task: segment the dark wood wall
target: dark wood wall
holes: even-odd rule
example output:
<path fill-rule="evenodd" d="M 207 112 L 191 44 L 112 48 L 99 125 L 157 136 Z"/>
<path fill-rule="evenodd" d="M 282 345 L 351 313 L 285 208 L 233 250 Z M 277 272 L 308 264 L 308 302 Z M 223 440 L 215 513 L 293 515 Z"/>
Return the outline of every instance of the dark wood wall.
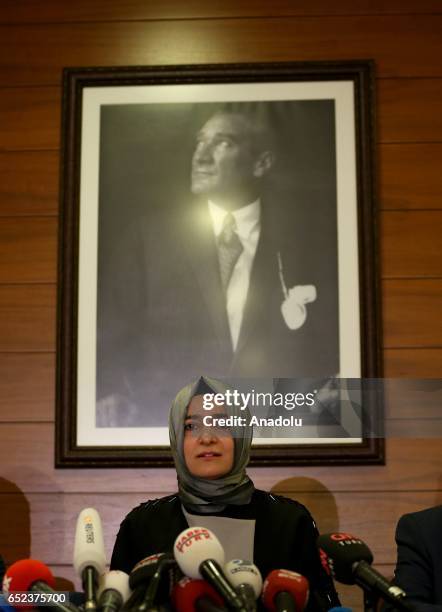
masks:
<path fill-rule="evenodd" d="M 377 71 L 377 168 L 381 231 L 383 346 L 386 377 L 442 377 L 442 48 L 442 5 L 440 0 L 272 0 L 230 0 L 206 2 L 199 0 L 73 0 L 2 0 L 0 7 L 0 515 L 0 551 L 8 562 L 31 555 L 48 563 L 57 575 L 74 580 L 71 559 L 76 515 L 84 506 L 96 506 L 104 520 L 109 553 L 121 518 L 137 502 L 175 490 L 173 470 L 54 470 L 54 410 L 56 285 L 61 76 L 62 66 L 133 65 L 374 58 Z M 312 509 L 322 530 L 338 527 L 361 535 L 373 549 L 378 569 L 391 575 L 395 559 L 394 528 L 400 514 L 442 502 L 442 443 L 438 437 L 387 440 L 386 466 L 252 469 L 256 485 L 298 498 Z M 394 405 L 397 415 L 407 418 L 410 432 L 421 405 Z M 344 603 L 358 607 L 358 588 L 343 588 Z M 438 417 L 439 406 L 427 417 Z"/>

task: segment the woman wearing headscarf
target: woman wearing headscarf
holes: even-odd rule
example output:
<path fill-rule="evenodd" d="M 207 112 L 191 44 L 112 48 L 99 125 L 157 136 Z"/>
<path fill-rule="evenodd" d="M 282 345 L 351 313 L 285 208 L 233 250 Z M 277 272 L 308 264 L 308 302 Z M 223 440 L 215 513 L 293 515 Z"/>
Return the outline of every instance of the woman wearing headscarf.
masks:
<path fill-rule="evenodd" d="M 170 442 L 178 480 L 178 493 L 142 504 L 130 512 L 121 524 L 111 560 L 111 569 L 119 569 L 129 573 L 137 562 L 150 555 L 165 552 L 172 552 L 175 539 L 187 527 L 202 526 L 214 531 L 224 548 L 226 560 L 235 559 L 251 560 L 256 564 L 264 578 L 272 569 L 289 569 L 304 575 L 310 582 L 310 591 L 315 593 L 315 598 L 311 597 L 307 610 L 326 609 L 340 605 L 331 580 L 322 568 L 316 544 L 318 533 L 315 523 L 307 509 L 296 501 L 257 490 L 246 473 L 252 439 L 252 428 L 247 424 L 250 417 L 249 409 L 234 405 L 215 406 L 210 412 L 204 409 L 204 394 L 224 394 L 227 387 L 215 379 L 202 377 L 181 390 L 173 401 L 169 417 Z M 211 422 L 216 423 L 218 418 L 234 417 L 234 425 L 228 428 L 204 424 L 203 418 L 211 415 Z"/>

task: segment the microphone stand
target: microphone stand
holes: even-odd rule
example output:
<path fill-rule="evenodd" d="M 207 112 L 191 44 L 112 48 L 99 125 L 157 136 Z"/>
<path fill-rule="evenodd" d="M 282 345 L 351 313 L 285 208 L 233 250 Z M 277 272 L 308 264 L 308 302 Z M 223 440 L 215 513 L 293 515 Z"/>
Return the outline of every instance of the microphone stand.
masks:
<path fill-rule="evenodd" d="M 377 612 L 379 600 L 382 596 L 376 594 L 362 586 L 364 594 L 364 612 Z M 408 598 L 398 598 L 394 600 L 389 598 L 387 599 L 384 595 L 384 599 L 386 603 L 391 604 L 394 608 L 396 610 L 404 612 L 417 612 L 417 611 L 414 605 L 408 601 Z"/>
<path fill-rule="evenodd" d="M 93 566 L 89 566 L 84 569 L 83 576 L 83 588 L 85 595 L 86 600 L 84 606 L 86 612 L 95 612 L 97 609 L 97 605 L 96 601 L 95 596 L 97 585 L 97 571 Z"/>
<path fill-rule="evenodd" d="M 375 595 L 370 591 L 364 588 L 363 590 L 364 596 L 364 612 L 377 612 L 378 604 L 379 600 L 379 596 Z"/>

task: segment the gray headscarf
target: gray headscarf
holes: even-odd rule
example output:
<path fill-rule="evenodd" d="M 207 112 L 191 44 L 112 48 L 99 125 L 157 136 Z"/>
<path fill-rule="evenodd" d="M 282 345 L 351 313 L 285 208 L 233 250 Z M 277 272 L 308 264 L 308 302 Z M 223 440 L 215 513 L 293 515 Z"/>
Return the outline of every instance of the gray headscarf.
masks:
<path fill-rule="evenodd" d="M 179 495 L 186 509 L 192 512 L 209 513 L 222 511 L 227 504 L 240 505 L 249 503 L 254 490 L 254 485 L 247 475 L 245 469 L 249 459 L 253 430 L 251 426 L 231 428 L 234 442 L 234 460 L 232 469 L 227 475 L 213 480 L 196 477 L 190 473 L 186 465 L 183 448 L 184 434 L 184 425 L 189 404 L 194 396 L 206 393 L 225 393 L 228 387 L 219 381 L 206 377 L 202 377 L 183 388 L 176 396 L 172 404 L 169 416 L 169 431 L 170 443 L 178 478 Z M 226 406 L 224 411 L 229 415 L 246 417 L 249 421 L 250 415 L 248 408 L 241 410 L 239 406 Z"/>

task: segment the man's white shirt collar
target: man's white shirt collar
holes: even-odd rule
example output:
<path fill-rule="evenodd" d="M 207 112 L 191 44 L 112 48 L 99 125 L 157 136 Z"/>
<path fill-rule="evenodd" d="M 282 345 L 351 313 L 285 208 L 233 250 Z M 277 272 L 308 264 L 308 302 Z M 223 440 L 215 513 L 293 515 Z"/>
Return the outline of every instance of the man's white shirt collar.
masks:
<path fill-rule="evenodd" d="M 231 211 L 234 217 L 236 223 L 237 233 L 241 241 L 248 240 L 248 239 L 253 231 L 259 225 L 260 217 L 260 211 L 261 207 L 259 197 L 257 200 L 241 208 Z M 218 237 L 222 231 L 224 219 L 229 212 L 209 200 L 208 203 L 209 209 L 214 231 L 216 237 Z"/>

